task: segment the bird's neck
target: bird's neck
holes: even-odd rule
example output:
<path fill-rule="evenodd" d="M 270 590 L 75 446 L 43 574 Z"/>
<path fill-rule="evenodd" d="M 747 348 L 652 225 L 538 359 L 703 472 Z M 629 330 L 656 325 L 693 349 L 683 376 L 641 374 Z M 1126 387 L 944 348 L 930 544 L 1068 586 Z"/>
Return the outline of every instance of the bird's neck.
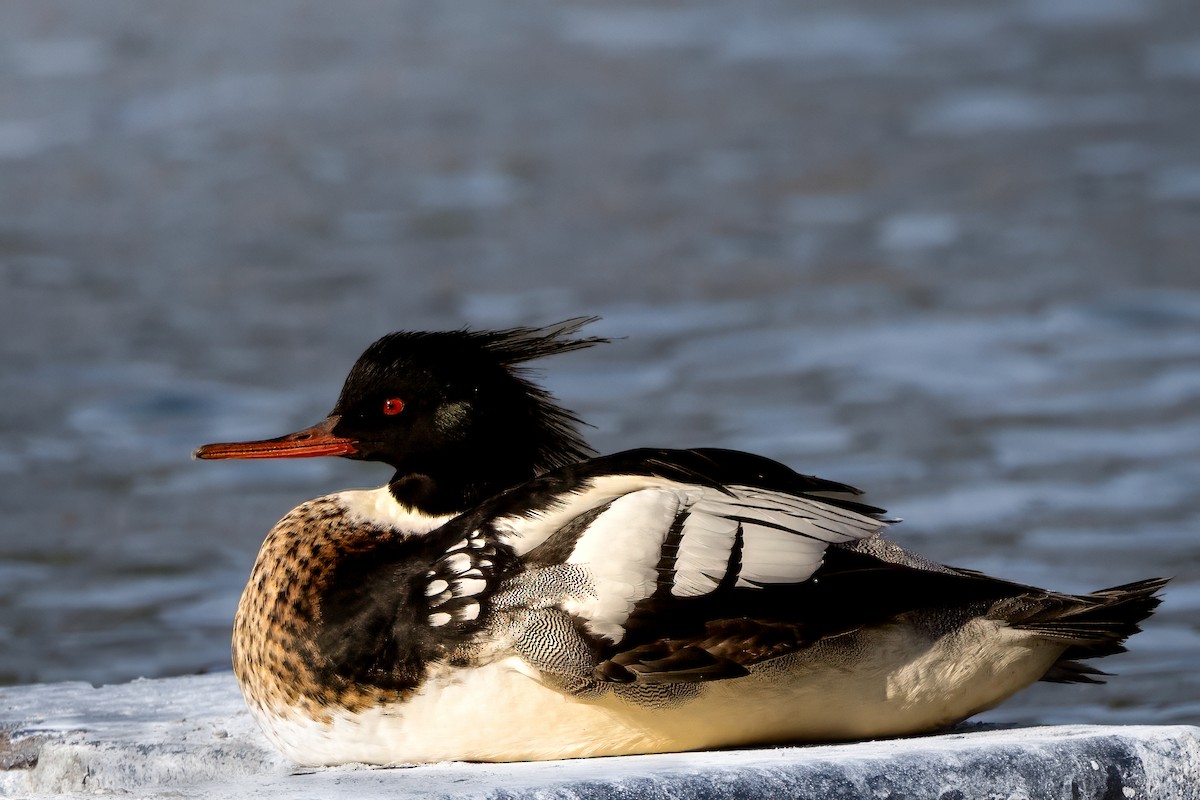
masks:
<path fill-rule="evenodd" d="M 393 500 L 401 506 L 421 514 L 434 517 L 459 514 L 472 508 L 485 500 L 535 477 L 542 471 L 530 458 L 516 455 L 508 459 L 485 459 L 476 455 L 455 459 L 441 459 L 398 469 L 387 487 Z"/>

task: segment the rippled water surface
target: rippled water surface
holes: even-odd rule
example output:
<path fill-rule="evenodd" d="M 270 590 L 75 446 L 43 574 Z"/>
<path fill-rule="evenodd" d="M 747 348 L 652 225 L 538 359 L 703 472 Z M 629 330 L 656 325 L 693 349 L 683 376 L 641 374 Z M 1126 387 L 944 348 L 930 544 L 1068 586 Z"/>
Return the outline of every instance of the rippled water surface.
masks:
<path fill-rule="evenodd" d="M 1200 510 L 1200 105 L 1200 7 L 1179 3 L 1054 0 L 993 5 L 790 4 L 424 3 L 314 5 L 211 3 L 147 12 L 142 4 L 50 1 L 0 9 L 0 591 L 0 682 L 116 681 L 227 668 L 230 618 L 262 535 L 293 504 L 333 489 L 382 483 L 387 470 L 343 461 L 195 463 L 188 453 L 201 442 L 282 434 L 324 416 L 359 350 L 387 330 L 540 324 L 589 313 L 613 344 L 538 364 L 546 385 L 590 423 L 596 449 L 710 445 L 752 450 L 870 491 L 868 499 L 904 518 L 894 537 L 930 557 L 1038 585 L 1079 592 L 1158 575 L 1176 575 L 1161 609 L 1123 655 L 1102 664 L 1120 675 L 1103 687 L 1037 686 L 990 716 L 1015 721 L 1196 722 L 1200 714 Z"/>

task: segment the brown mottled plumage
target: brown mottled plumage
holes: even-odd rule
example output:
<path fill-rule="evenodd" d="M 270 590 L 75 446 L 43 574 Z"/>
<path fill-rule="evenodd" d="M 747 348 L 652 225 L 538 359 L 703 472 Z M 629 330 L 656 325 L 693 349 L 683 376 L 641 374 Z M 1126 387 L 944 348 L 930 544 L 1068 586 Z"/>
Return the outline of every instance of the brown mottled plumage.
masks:
<path fill-rule="evenodd" d="M 317 648 L 316 637 L 321 621 L 321 599 L 339 562 L 351 555 L 369 551 L 394 533 L 376 530 L 368 521 L 348 522 L 341 507 L 331 499 L 323 498 L 304 503 L 281 520 L 264 541 L 236 613 L 232 647 L 234 669 L 249 704 L 259 710 L 282 706 L 293 707 L 316 720 L 328 722 L 331 707 L 356 712 L 373 705 L 400 702 L 411 689 L 387 688 L 353 682 L 320 668 L 324 657 Z"/>

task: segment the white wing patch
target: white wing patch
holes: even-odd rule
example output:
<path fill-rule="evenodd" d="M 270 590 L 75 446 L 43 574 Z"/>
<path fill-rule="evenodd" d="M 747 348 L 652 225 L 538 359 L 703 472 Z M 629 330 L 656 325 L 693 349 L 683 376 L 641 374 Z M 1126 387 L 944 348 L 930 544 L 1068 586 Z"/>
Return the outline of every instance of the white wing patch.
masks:
<path fill-rule="evenodd" d="M 592 591 L 585 596 L 569 599 L 562 604 L 565 610 L 583 619 L 591 632 L 617 643 L 624 635 L 624 622 L 632 612 L 635 604 L 655 592 L 658 579 L 657 566 L 662 556 L 662 545 L 688 493 L 661 489 L 645 489 L 616 498 L 604 512 L 597 517 L 578 540 L 566 563 L 585 566 L 592 580 Z"/>
<path fill-rule="evenodd" d="M 737 522 L 724 517 L 689 513 L 684 522 L 675 562 L 675 576 L 671 591 L 675 596 L 687 597 L 707 594 L 716 589 L 727 571 L 730 553 L 735 544 L 739 526 Z"/>
<path fill-rule="evenodd" d="M 820 567 L 828 543 L 843 542 L 871 535 L 883 526 L 878 520 L 804 498 L 747 487 L 730 487 L 733 497 L 710 489 L 699 491 L 699 500 L 688 507 L 675 565 L 675 578 L 670 590 L 673 595 L 681 597 L 695 596 L 712 592 L 725 578 L 736 577 L 735 587 L 750 588 L 773 583 L 797 583 L 808 579 Z M 728 575 L 731 569 L 736 570 L 736 576 Z M 734 547 L 741 548 L 735 558 Z"/>
<path fill-rule="evenodd" d="M 674 489 L 680 486 L 678 482 L 647 476 L 620 475 L 616 476 L 604 476 L 590 480 L 587 486 L 577 491 L 566 494 L 549 507 L 532 514 L 521 514 L 511 517 L 495 519 L 492 526 L 501 542 L 511 547 L 518 556 L 522 556 L 537 547 L 581 514 L 609 503 L 620 497 L 645 489 L 658 488 Z"/>
<path fill-rule="evenodd" d="M 601 478 L 584 491 L 564 497 L 558 506 L 535 518 L 505 520 L 500 533 L 519 553 L 529 552 L 587 512 L 605 508 L 577 536 L 565 562 L 583 567 L 591 580 L 590 591 L 573 593 L 562 602 L 563 609 L 581 619 L 592 633 L 618 643 L 625 635 L 625 623 L 636 605 L 661 590 L 680 598 L 705 596 L 724 584 L 751 589 L 773 584 L 795 584 L 808 580 L 822 564 L 827 545 L 865 538 L 878 532 L 887 524 L 873 517 L 804 497 L 743 486 L 731 486 L 725 491 L 653 478 Z"/>

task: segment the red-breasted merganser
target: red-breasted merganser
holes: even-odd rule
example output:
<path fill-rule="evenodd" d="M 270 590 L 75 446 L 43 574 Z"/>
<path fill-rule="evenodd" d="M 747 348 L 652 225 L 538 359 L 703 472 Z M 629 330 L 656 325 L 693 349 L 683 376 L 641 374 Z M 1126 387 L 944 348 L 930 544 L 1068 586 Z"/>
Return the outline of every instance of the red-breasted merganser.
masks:
<path fill-rule="evenodd" d="M 589 459 L 574 417 L 528 380 L 520 365 L 531 359 L 590 346 L 603 339 L 572 337 L 587 320 L 572 320 L 550 328 L 391 334 L 372 344 L 354 366 L 329 418 L 314 427 L 275 440 L 202 446 L 198 458 L 278 458 L 332 455 L 385 462 L 396 472 L 380 489 L 341 492 L 304 503 L 284 517 L 267 536 L 237 610 L 233 643 L 234 669 L 253 716 L 285 755 L 300 764 L 403 763 L 451 760 L 511 761 L 676 751 L 798 741 L 862 739 L 934 731 L 989 708 L 1037 680 L 1095 682 L 1099 673 L 1078 660 L 1113 654 L 1155 608 L 1163 580 L 1148 580 L 1081 596 L 1061 594 L 940 565 L 906 552 L 880 535 L 889 522 L 850 486 L 797 473 L 766 458 L 733 451 L 642 449 Z"/>

